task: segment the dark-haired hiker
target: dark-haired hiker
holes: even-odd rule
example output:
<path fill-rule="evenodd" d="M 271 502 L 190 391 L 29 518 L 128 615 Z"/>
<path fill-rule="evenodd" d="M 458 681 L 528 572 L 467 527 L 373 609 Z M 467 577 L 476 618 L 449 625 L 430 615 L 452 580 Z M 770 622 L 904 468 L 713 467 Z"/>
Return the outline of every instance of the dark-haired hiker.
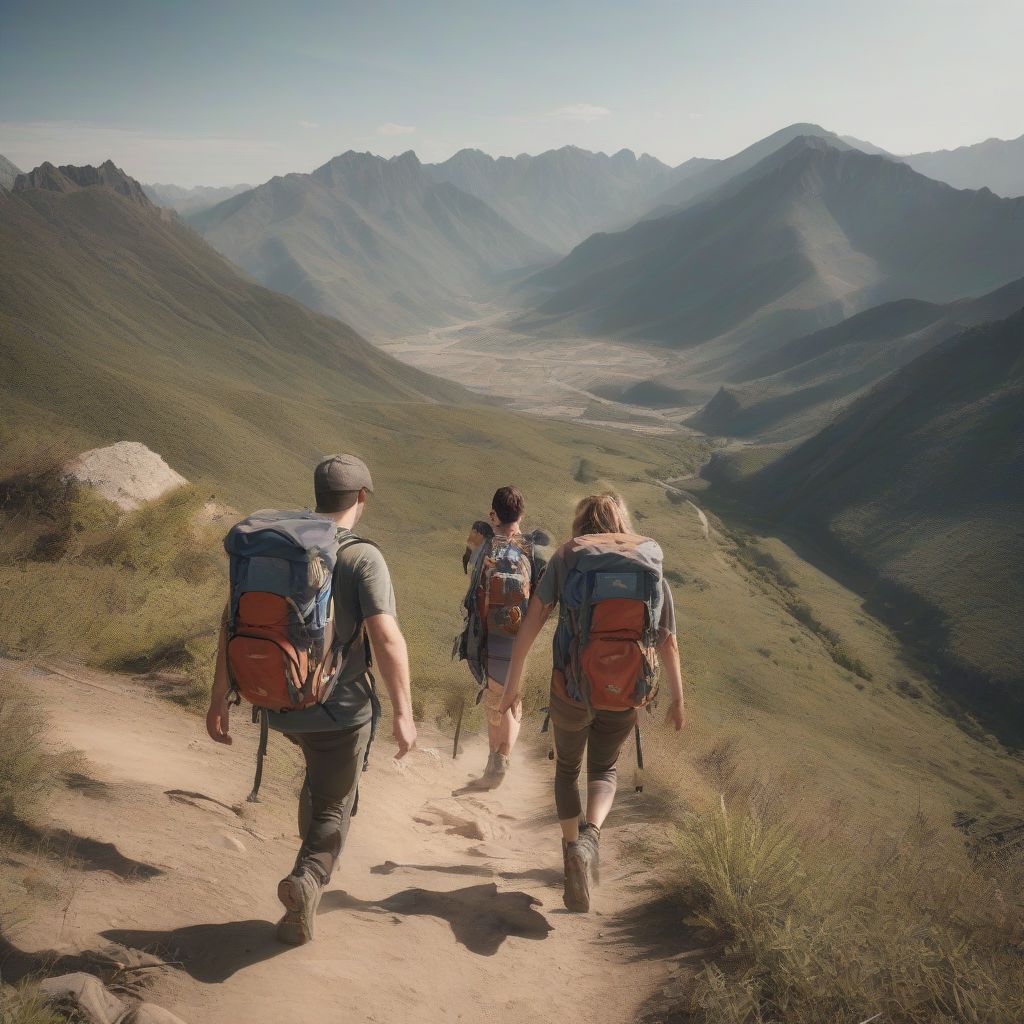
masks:
<path fill-rule="evenodd" d="M 543 574 L 544 562 L 537 541 L 547 542 L 547 537 L 538 534 L 524 535 L 521 528 L 525 505 L 524 497 L 516 487 L 506 486 L 495 491 L 489 516 L 490 535 L 476 523 L 470 536 L 469 551 L 475 540 L 478 546 L 472 557 L 471 579 L 464 603 L 466 626 L 456 645 L 456 652 L 467 661 L 480 689 L 478 700 L 483 703 L 488 727 L 489 755 L 482 782 L 491 788 L 500 785 L 509 769 L 511 754 L 519 734 L 522 716 L 522 702 L 520 698 L 505 708 L 501 706 L 513 643 L 527 609 L 530 595 Z"/>
<path fill-rule="evenodd" d="M 233 689 L 266 713 L 269 727 L 282 732 L 301 748 L 305 759 L 308 801 L 299 808 L 302 844 L 291 872 L 279 882 L 278 895 L 286 911 L 276 930 L 280 941 L 298 945 L 313 938 L 315 917 L 322 892 L 337 864 L 347 838 L 377 700 L 371 672 L 371 647 L 393 706 L 393 733 L 400 759 L 415 745 L 416 729 L 412 716 L 407 648 L 396 618 L 395 597 L 387 565 L 378 547 L 351 532 L 361 519 L 373 486 L 368 467 L 355 456 L 341 455 L 325 459 L 315 469 L 316 512 L 258 512 L 233 528 L 225 542 L 232 559 L 232 594 L 221 630 L 214 684 L 206 722 L 209 735 L 217 742 L 229 743 L 229 702 Z"/>
<path fill-rule="evenodd" d="M 621 748 L 636 725 L 638 709 L 652 700 L 657 688 L 657 660 L 662 663 L 671 699 L 665 719 L 679 731 L 685 726 L 685 716 L 672 595 L 661 573 L 661 550 L 653 540 L 635 534 L 625 505 L 617 495 L 603 494 L 584 498 L 577 506 L 570 540 L 553 555 L 515 640 L 501 711 L 514 706 L 520 699 L 523 668 L 530 649 L 556 602 L 561 610 L 554 640 L 550 711 L 556 755 L 555 802 L 562 833 L 565 874 L 565 905 L 570 911 L 587 912 L 590 907 L 590 885 L 598 859 L 600 832 L 616 793 L 616 766 Z M 585 754 L 587 765 L 587 797 L 584 824 L 578 783 Z"/>

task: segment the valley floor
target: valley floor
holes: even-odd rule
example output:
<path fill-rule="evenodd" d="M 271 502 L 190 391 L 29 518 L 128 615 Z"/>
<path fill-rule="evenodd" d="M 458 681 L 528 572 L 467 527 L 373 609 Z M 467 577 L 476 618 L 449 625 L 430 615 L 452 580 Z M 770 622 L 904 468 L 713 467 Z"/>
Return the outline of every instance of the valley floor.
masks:
<path fill-rule="evenodd" d="M 541 338 L 519 333 L 508 326 L 509 313 L 497 312 L 483 317 L 379 343 L 387 353 L 418 368 L 460 384 L 476 392 L 501 399 L 520 412 L 569 419 L 653 434 L 669 434 L 681 431 L 680 421 L 700 407 L 682 407 L 663 410 L 617 401 L 595 392 L 593 388 L 622 387 L 659 378 L 676 360 L 671 352 L 591 338 Z"/>
<path fill-rule="evenodd" d="M 492 794 L 466 790 L 467 779 L 485 756 L 477 740 L 454 762 L 448 741 L 429 731 L 405 762 L 392 761 L 390 739 L 379 739 L 342 864 L 321 905 L 316 943 L 298 949 L 281 946 L 274 938 L 277 881 L 290 867 L 296 846 L 294 815 L 297 767 L 287 741 L 273 736 L 262 803 L 247 805 L 256 729 L 236 714 L 233 747 L 217 747 L 205 737 L 201 719 L 181 712 L 139 681 L 69 666 L 30 669 L 9 666 L 25 675 L 50 718 L 51 740 L 84 752 L 82 773 L 56 804 L 43 838 L 70 853 L 75 864 L 58 883 L 59 898 L 37 904 L 35 920 L 11 935 L 1 954 L 6 978 L 52 963 L 58 971 L 112 960 L 129 964 L 141 949 L 169 964 L 120 976 L 148 980 L 144 996 L 195 1024 L 206 1022 L 457 1021 L 541 1022 L 579 1019 L 616 1024 L 636 1018 L 647 998 L 665 983 L 688 938 L 675 909 L 668 921 L 645 868 L 623 852 L 645 826 L 636 822 L 651 810 L 624 788 L 607 836 L 604 877 L 593 914 L 573 916 L 562 909 L 560 849 L 550 801 L 551 767 L 543 749 L 523 749 L 505 786 Z M 37 874 L 28 853 L 14 853 L 5 870 Z"/>

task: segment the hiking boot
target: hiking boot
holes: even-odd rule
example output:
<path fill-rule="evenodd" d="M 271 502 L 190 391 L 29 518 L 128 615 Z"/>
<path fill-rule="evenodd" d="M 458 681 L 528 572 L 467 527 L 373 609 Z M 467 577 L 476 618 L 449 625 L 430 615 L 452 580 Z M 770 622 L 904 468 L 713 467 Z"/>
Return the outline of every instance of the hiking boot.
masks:
<path fill-rule="evenodd" d="M 489 788 L 497 788 L 504 780 L 510 766 L 510 757 L 499 752 L 493 752 L 489 756 L 482 778 L 488 784 Z"/>
<path fill-rule="evenodd" d="M 590 885 L 589 852 L 587 846 L 581 846 L 579 840 L 567 843 L 563 841 L 563 848 L 565 879 L 563 901 L 566 908 L 572 912 L 587 913 L 590 908 Z"/>
<path fill-rule="evenodd" d="M 600 884 L 600 851 L 599 847 L 600 835 L 600 829 L 595 825 L 586 822 L 580 829 L 579 833 L 578 844 L 586 850 L 591 876 L 596 884 Z"/>
<path fill-rule="evenodd" d="M 297 874 L 290 874 L 280 881 L 278 887 L 278 898 L 287 910 L 277 926 L 277 936 L 280 941 L 293 945 L 300 945 L 312 940 L 314 936 L 314 923 L 322 892 L 322 885 L 308 871 Z"/>

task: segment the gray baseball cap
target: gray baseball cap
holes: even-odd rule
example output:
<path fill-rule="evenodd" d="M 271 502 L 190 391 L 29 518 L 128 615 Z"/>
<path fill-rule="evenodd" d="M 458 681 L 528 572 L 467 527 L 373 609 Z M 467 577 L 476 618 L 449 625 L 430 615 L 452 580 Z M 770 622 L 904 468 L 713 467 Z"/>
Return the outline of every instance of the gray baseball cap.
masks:
<path fill-rule="evenodd" d="M 364 462 L 355 456 L 347 454 L 337 454 L 326 457 L 317 465 L 314 475 L 314 490 L 317 495 L 358 491 L 365 488 L 368 492 L 373 493 L 373 482 L 368 468 Z"/>

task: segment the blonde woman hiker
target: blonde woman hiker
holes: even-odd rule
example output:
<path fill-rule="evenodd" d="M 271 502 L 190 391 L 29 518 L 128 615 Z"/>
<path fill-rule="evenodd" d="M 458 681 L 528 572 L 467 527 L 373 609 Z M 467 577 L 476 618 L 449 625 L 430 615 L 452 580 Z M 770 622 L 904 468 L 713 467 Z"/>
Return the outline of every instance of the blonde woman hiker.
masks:
<path fill-rule="evenodd" d="M 492 499 L 488 523 L 476 522 L 470 535 L 463 564 L 471 579 L 464 601 L 465 626 L 453 653 L 467 661 L 478 686 L 477 702 L 485 707 L 490 754 L 479 786 L 492 789 L 503 783 L 521 726 L 522 702 L 520 698 L 501 710 L 512 646 L 528 606 L 530 595 L 542 576 L 545 564 L 542 544 L 549 543 L 546 535 L 539 531 L 524 535 L 521 528 L 526 501 L 518 487 L 499 487 Z"/>
<path fill-rule="evenodd" d="M 679 732 L 686 722 L 672 595 L 662 575 L 662 551 L 656 542 L 635 533 L 625 503 L 615 494 L 598 494 L 583 499 L 576 507 L 571 539 L 557 550 L 534 592 L 512 650 L 500 711 L 504 713 L 520 703 L 525 659 L 554 606 L 559 604 L 559 619 L 554 637 L 550 708 L 556 756 L 555 803 L 562 834 L 565 875 L 564 903 L 570 911 L 588 912 L 591 900 L 590 890 L 597 868 L 601 830 L 616 793 L 616 764 L 622 747 L 637 723 L 638 710 L 653 700 L 658 688 L 658 661 L 664 672 L 670 701 L 665 719 Z M 588 773 L 585 815 L 577 786 L 585 756 Z"/>

